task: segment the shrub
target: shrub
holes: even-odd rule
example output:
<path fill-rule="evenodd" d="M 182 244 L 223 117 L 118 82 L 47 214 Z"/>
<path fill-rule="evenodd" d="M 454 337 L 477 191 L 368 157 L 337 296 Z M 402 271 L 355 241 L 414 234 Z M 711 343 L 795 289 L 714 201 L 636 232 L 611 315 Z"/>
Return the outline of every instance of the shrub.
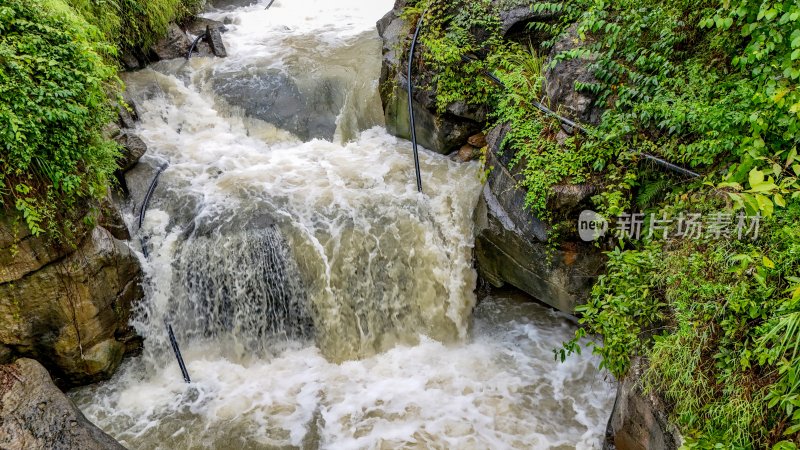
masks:
<path fill-rule="evenodd" d="M 60 0 L 7 0 L 0 8 L 0 147 L 0 204 L 5 211 L 19 211 L 33 234 L 40 234 L 46 231 L 59 234 L 67 228 L 62 220 L 72 208 L 84 208 L 83 203 L 105 196 L 109 175 L 116 167 L 115 159 L 118 154 L 116 146 L 102 136 L 102 128 L 114 118 L 114 110 L 107 94 L 120 87 L 114 66 L 108 63 L 104 55 L 114 54 L 114 48 L 103 42 L 101 34 Z"/>

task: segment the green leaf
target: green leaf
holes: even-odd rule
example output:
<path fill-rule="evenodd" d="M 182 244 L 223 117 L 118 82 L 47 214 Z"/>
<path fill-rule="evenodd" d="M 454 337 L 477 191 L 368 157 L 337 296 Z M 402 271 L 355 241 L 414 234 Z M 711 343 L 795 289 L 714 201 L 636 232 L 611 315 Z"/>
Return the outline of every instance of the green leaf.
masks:
<path fill-rule="evenodd" d="M 772 260 L 766 256 L 763 256 L 762 261 L 763 265 L 766 267 L 770 269 L 775 269 L 776 266 Z"/>
<path fill-rule="evenodd" d="M 750 171 L 749 176 L 749 184 L 753 187 L 759 185 L 764 182 L 764 173 L 755 168 Z"/>
<path fill-rule="evenodd" d="M 773 214 L 774 206 L 773 202 L 767 197 L 761 194 L 756 194 L 756 198 L 758 205 L 758 207 L 764 217 L 769 217 Z"/>

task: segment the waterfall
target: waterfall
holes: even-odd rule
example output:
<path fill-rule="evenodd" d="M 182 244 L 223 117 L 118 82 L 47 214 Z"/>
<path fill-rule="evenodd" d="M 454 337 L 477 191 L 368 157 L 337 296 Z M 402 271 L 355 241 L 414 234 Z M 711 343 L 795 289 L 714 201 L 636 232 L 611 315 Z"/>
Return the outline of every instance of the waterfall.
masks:
<path fill-rule="evenodd" d="M 462 164 L 423 149 L 419 153 L 425 193 L 417 193 L 410 144 L 386 133 L 377 86 L 381 68 L 381 45 L 374 23 L 393 6 L 391 1 L 278 0 L 266 11 L 267 0 L 207 12 L 206 17 L 226 23 L 226 59 L 197 57 L 162 62 L 123 76 L 129 93 L 135 100 L 142 120 L 136 131 L 148 146 L 148 152 L 126 177 L 131 196 L 130 211 L 136 211 L 158 167 L 166 164 L 138 235 L 149 249 L 143 260 L 146 296 L 132 322 L 145 341 L 144 355 L 127 361 L 111 381 L 71 393 L 85 415 L 130 448 L 337 448 L 597 448 L 614 396 L 588 354 L 558 365 L 551 350 L 570 338 L 575 327 L 563 316 L 510 297 L 489 297 L 478 305 L 472 255 L 474 244 L 473 213 L 480 195 L 482 169 L 477 162 Z M 164 320 L 172 323 L 193 383 L 184 384 L 164 329 Z"/>
<path fill-rule="evenodd" d="M 313 325 L 306 292 L 300 281 L 296 264 L 287 250 L 285 240 L 275 225 L 258 230 L 241 232 L 233 235 L 219 234 L 191 238 L 185 241 L 175 263 L 175 311 L 172 320 L 188 341 L 198 337 L 215 338 L 229 334 L 252 350 L 264 350 L 262 346 L 269 342 L 266 337 L 306 338 L 311 336 Z"/>

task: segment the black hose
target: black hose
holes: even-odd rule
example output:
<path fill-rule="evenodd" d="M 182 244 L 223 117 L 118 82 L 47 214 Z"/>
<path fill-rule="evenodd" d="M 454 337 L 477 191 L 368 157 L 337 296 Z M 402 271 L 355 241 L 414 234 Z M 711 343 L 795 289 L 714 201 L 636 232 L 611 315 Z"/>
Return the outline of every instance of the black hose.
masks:
<path fill-rule="evenodd" d="M 145 216 L 151 197 L 157 185 L 158 179 L 160 175 L 165 169 L 166 165 L 160 167 L 153 179 L 147 192 L 142 203 L 140 211 L 138 224 L 138 228 L 141 229 Z"/>
<path fill-rule="evenodd" d="M 270 2 L 265 9 L 266 10 L 270 8 L 274 2 L 276 0 L 271 0 Z"/>
<path fill-rule="evenodd" d="M 170 324 L 165 321 L 170 341 L 172 347 L 179 365 L 183 378 L 186 383 L 191 383 L 191 380 L 180 351 L 179 346 L 176 339 L 172 328 Z"/>
<path fill-rule="evenodd" d="M 196 38 L 193 42 L 186 56 L 186 58 L 188 61 L 191 57 L 196 47 L 200 40 L 206 37 L 206 32 L 204 32 Z"/>
<path fill-rule="evenodd" d="M 640 152 L 639 155 L 656 164 L 667 169 L 691 178 L 700 178 L 702 175 L 674 164 L 650 154 Z M 561 124 L 569 127 L 574 130 L 577 130 L 586 135 L 591 135 L 590 131 L 581 125 L 554 112 L 539 102 L 534 100 L 531 104 L 542 112 L 559 120 Z M 503 89 L 506 89 L 506 85 L 492 73 L 488 71 L 483 71 L 483 74 Z M 471 62 L 476 60 L 465 55 L 461 59 L 466 62 Z"/>
<path fill-rule="evenodd" d="M 415 121 L 413 106 L 413 89 L 412 72 L 414 53 L 416 45 L 425 13 L 424 10 L 418 22 L 409 52 L 407 77 L 408 87 L 408 105 L 410 120 L 410 127 L 412 142 L 417 186 L 418 192 L 423 193 L 421 177 L 418 149 L 416 136 Z"/>

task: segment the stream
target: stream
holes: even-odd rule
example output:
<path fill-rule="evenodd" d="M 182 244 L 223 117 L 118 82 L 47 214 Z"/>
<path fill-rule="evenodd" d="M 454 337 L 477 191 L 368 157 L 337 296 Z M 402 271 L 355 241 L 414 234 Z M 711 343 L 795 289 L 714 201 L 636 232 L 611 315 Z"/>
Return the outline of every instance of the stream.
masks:
<path fill-rule="evenodd" d="M 267 10 L 268 0 L 251 5 L 208 10 L 203 16 L 226 23 L 228 30 L 223 36 L 230 57 L 164 61 L 123 77 L 141 117 L 137 132 L 150 148 L 137 167 L 126 176 L 131 195 L 126 218 L 142 244 L 139 255 L 144 267 L 146 296 L 132 323 L 145 340 L 143 355 L 128 360 L 111 380 L 69 394 L 88 418 L 127 447 L 137 449 L 215 448 L 314 449 L 482 449 L 600 449 L 615 390 L 608 375 L 597 370 L 598 359 L 586 353 L 555 362 L 553 350 L 572 337 L 576 326 L 571 319 L 510 292 L 494 291 L 478 301 L 472 257 L 474 242 L 473 213 L 481 192 L 481 168 L 477 162 L 462 164 L 423 149 L 420 154 L 425 194 L 417 193 L 410 143 L 386 133 L 378 88 L 382 48 L 374 23 L 393 6 L 391 0 L 360 1 L 278 0 Z M 193 383 L 184 383 L 165 330 L 165 322 L 174 328 Z M 141 229 L 136 228 L 142 199 L 158 169 L 163 168 Z"/>

